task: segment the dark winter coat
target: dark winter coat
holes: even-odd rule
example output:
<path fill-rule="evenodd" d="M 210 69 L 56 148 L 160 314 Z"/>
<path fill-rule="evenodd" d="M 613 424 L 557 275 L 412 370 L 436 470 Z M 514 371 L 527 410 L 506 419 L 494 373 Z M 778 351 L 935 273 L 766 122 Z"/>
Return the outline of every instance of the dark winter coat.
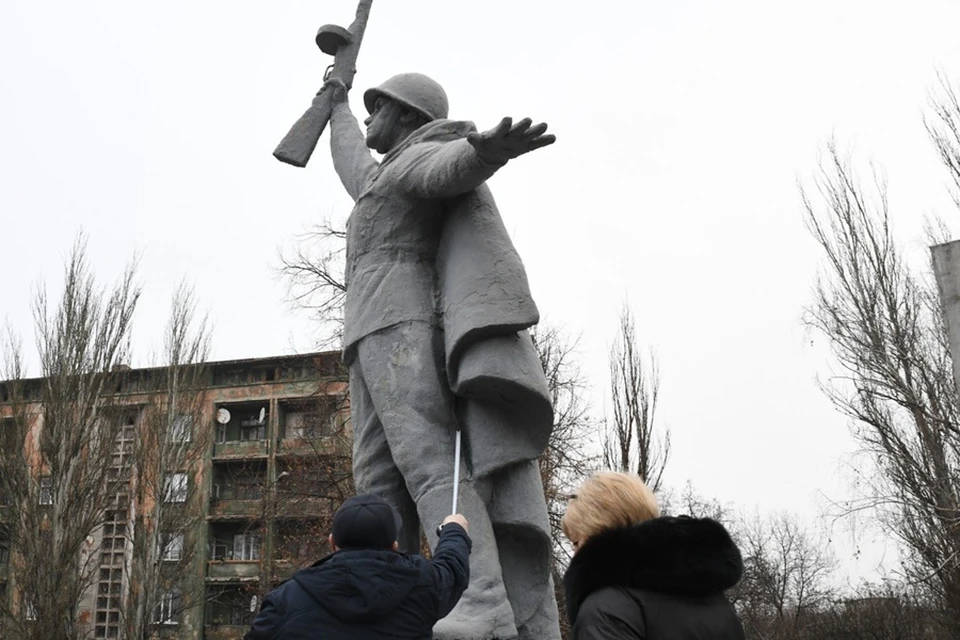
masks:
<path fill-rule="evenodd" d="M 743 571 L 741 555 L 724 527 L 714 520 L 683 517 L 661 517 L 628 527 L 609 530 L 588 539 L 575 555 L 564 578 L 568 615 L 574 627 L 574 640 L 743 640 L 744 632 L 735 612 L 723 592 L 738 583 Z"/>
<path fill-rule="evenodd" d="M 342 640 L 431 639 L 433 625 L 453 609 L 468 584 L 471 541 L 464 529 L 454 523 L 443 527 L 433 560 L 386 550 L 341 550 L 300 571 L 265 597 L 262 608 L 244 640 Z"/>

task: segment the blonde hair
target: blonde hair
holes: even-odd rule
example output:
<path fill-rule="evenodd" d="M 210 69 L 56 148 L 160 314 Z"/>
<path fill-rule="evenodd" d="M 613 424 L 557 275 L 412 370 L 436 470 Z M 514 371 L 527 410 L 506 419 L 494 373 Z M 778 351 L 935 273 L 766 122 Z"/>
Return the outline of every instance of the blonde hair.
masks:
<path fill-rule="evenodd" d="M 578 492 L 570 501 L 562 521 L 562 528 L 566 536 L 576 545 L 582 544 L 585 540 L 607 529 L 623 527 L 660 516 L 660 510 L 657 500 L 653 493 L 638 476 L 634 474 L 605 471 L 596 473 L 581 486 Z"/>

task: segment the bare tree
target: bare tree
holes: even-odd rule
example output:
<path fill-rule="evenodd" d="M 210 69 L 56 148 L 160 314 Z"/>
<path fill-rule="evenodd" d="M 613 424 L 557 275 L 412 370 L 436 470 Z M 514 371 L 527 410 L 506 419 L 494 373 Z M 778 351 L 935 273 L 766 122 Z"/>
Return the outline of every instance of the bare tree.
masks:
<path fill-rule="evenodd" d="M 565 545 L 560 523 L 569 497 L 595 466 L 598 460 L 597 452 L 592 451 L 598 426 L 590 414 L 589 406 L 585 399 L 586 384 L 576 359 L 577 341 L 569 339 L 555 326 L 540 324 L 532 334 L 548 383 L 554 410 L 554 424 L 547 447 L 538 461 L 546 498 L 555 551 L 561 561 L 569 558 L 569 550 Z"/>
<path fill-rule="evenodd" d="M 835 406 L 853 419 L 853 436 L 878 468 L 863 499 L 850 507 L 876 509 L 883 527 L 907 548 L 907 572 L 912 582 L 928 586 L 940 602 L 955 633 L 960 633 L 960 514 L 960 432 L 958 428 L 958 401 L 940 301 L 929 272 L 919 275 L 910 268 L 893 235 L 885 182 L 875 175 L 871 188 L 865 188 L 831 141 L 814 183 L 820 198 L 815 200 L 801 187 L 808 228 L 822 250 L 824 268 L 814 290 L 814 302 L 806 312 L 806 322 L 828 339 L 842 372 L 822 387 Z"/>
<path fill-rule="evenodd" d="M 954 185 L 953 198 L 956 205 L 960 208 L 960 101 L 958 97 L 959 89 L 951 82 L 946 74 L 941 72 L 938 76 L 938 84 L 930 93 L 928 100 L 932 113 L 924 117 L 924 123 L 938 155 Z"/>
<path fill-rule="evenodd" d="M 344 264 L 346 231 L 327 220 L 308 228 L 296 238 L 296 246 L 291 250 L 280 254 L 279 275 L 286 280 L 289 301 L 295 308 L 307 310 L 315 316 L 322 338 L 319 344 L 323 347 L 340 344 L 343 333 L 343 307 L 345 299 L 346 287 Z"/>
<path fill-rule="evenodd" d="M 2 408 L 8 433 L 4 455 L 0 457 L 0 490 L 13 507 L 5 531 L 11 554 L 11 583 L 17 587 L 14 611 L 3 610 L 8 632 L 14 638 L 52 640 L 79 638 L 77 622 L 82 598 L 92 583 L 99 554 L 94 540 L 109 506 L 105 485 L 125 479 L 111 476 L 108 465 L 123 423 L 110 417 L 108 398 L 122 379 L 119 369 L 128 359 L 131 321 L 141 290 L 134 282 L 135 267 L 131 265 L 109 292 L 102 290 L 89 270 L 83 239 L 77 240 L 66 263 L 62 295 L 55 303 L 41 285 L 34 302 L 37 347 L 42 379 L 24 380 L 23 361 L 17 338 L 7 339 L 5 395 L 8 401 Z"/>
<path fill-rule="evenodd" d="M 745 568 L 744 577 L 735 590 L 734 598 L 745 626 L 759 637 L 770 638 L 795 638 L 813 618 L 815 614 L 830 603 L 833 593 L 830 582 L 836 563 L 825 541 L 802 525 L 796 517 L 781 512 L 762 519 L 758 516 L 742 519 L 735 534 L 744 557 Z"/>
<path fill-rule="evenodd" d="M 572 550 L 562 531 L 561 522 L 570 496 L 596 465 L 599 455 L 595 448 L 598 425 L 592 417 L 585 398 L 586 384 L 576 358 L 578 341 L 569 339 L 558 327 L 541 322 L 531 334 L 547 379 L 554 411 L 554 425 L 546 449 L 538 461 L 550 525 L 553 551 L 553 574 L 556 597 L 560 611 L 561 634 L 565 638 L 570 637 L 571 630 L 567 621 L 562 577 L 572 554 Z"/>
<path fill-rule="evenodd" d="M 195 300 L 192 292 L 182 284 L 175 293 L 164 341 L 163 368 L 150 371 L 151 377 L 143 381 L 151 395 L 142 410 L 129 461 L 132 471 L 132 513 L 129 535 L 132 552 L 124 558 L 124 570 L 128 589 L 122 615 L 125 639 L 135 640 L 146 639 L 159 623 L 175 620 L 184 612 L 202 604 L 204 591 L 202 576 L 196 569 L 197 558 L 205 557 L 205 544 L 198 527 L 203 523 L 203 488 L 199 482 L 205 457 L 212 443 L 211 430 L 203 427 L 204 389 L 208 384 L 208 370 L 203 364 L 208 357 L 210 336 L 207 321 L 195 319 Z M 122 524 L 107 521 L 104 534 L 117 535 Z"/>
<path fill-rule="evenodd" d="M 726 595 L 739 612 L 748 640 L 795 640 L 823 637 L 817 634 L 819 615 L 832 609 L 835 592 L 833 585 L 837 564 L 823 535 L 813 530 L 796 516 L 786 513 L 748 516 L 734 506 L 700 495 L 689 482 L 679 491 L 661 492 L 661 509 L 664 515 L 687 515 L 700 518 L 712 518 L 725 526 L 744 558 L 744 573 L 740 582 L 729 590 Z"/>
<path fill-rule="evenodd" d="M 658 496 L 662 515 L 685 515 L 697 518 L 711 518 L 723 524 L 729 529 L 736 524 L 736 514 L 730 507 L 713 498 L 709 498 L 699 493 L 688 480 L 681 491 L 662 488 Z"/>
<path fill-rule="evenodd" d="M 821 613 L 811 625 L 809 637 L 821 640 L 947 640 L 952 637 L 933 623 L 929 605 L 922 594 L 913 593 L 902 585 L 885 583 L 878 585 L 864 584 L 854 592 L 834 602 L 832 606 Z"/>
<path fill-rule="evenodd" d="M 655 421 L 660 385 L 659 367 L 654 353 L 645 358 L 638 343 L 633 315 L 625 303 L 619 316 L 619 330 L 609 355 L 611 402 L 611 416 L 606 426 L 603 441 L 604 464 L 609 468 L 638 474 L 655 492 L 659 489 L 670 452 L 670 433 L 668 428 L 657 429 Z"/>

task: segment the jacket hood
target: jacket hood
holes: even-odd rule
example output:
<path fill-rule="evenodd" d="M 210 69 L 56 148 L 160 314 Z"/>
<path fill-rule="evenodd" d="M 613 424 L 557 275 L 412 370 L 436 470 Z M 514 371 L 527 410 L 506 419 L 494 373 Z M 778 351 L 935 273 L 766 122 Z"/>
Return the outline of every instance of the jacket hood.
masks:
<path fill-rule="evenodd" d="M 632 526 L 605 531 L 587 540 L 574 556 L 564 577 L 568 614 L 574 621 L 580 606 L 590 593 L 605 587 L 624 587 L 683 596 L 702 597 L 720 593 L 733 586 L 740 580 L 743 570 L 741 554 L 723 525 L 712 519 L 681 516 L 656 518 Z"/>
<path fill-rule="evenodd" d="M 316 602 L 337 618 L 344 621 L 375 619 L 393 611 L 417 585 L 420 575 L 420 569 L 412 563 L 406 555 L 390 551 L 368 550 L 344 550 L 330 555 L 308 568 L 297 572 L 293 578 Z"/>

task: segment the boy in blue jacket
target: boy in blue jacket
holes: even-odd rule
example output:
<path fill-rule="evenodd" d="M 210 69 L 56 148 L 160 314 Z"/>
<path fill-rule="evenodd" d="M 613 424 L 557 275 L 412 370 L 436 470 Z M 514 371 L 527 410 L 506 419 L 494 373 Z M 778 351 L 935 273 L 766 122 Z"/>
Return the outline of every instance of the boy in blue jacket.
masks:
<path fill-rule="evenodd" d="M 368 494 L 347 499 L 335 513 L 330 541 L 333 553 L 294 575 L 265 597 L 262 607 L 244 640 L 315 640 L 379 640 L 402 638 L 430 640 L 434 624 L 454 608 L 468 584 L 471 541 L 467 533 L 468 521 L 460 514 L 448 516 L 443 523 L 433 559 L 398 553 L 396 521 L 393 508 L 376 495 Z"/>

